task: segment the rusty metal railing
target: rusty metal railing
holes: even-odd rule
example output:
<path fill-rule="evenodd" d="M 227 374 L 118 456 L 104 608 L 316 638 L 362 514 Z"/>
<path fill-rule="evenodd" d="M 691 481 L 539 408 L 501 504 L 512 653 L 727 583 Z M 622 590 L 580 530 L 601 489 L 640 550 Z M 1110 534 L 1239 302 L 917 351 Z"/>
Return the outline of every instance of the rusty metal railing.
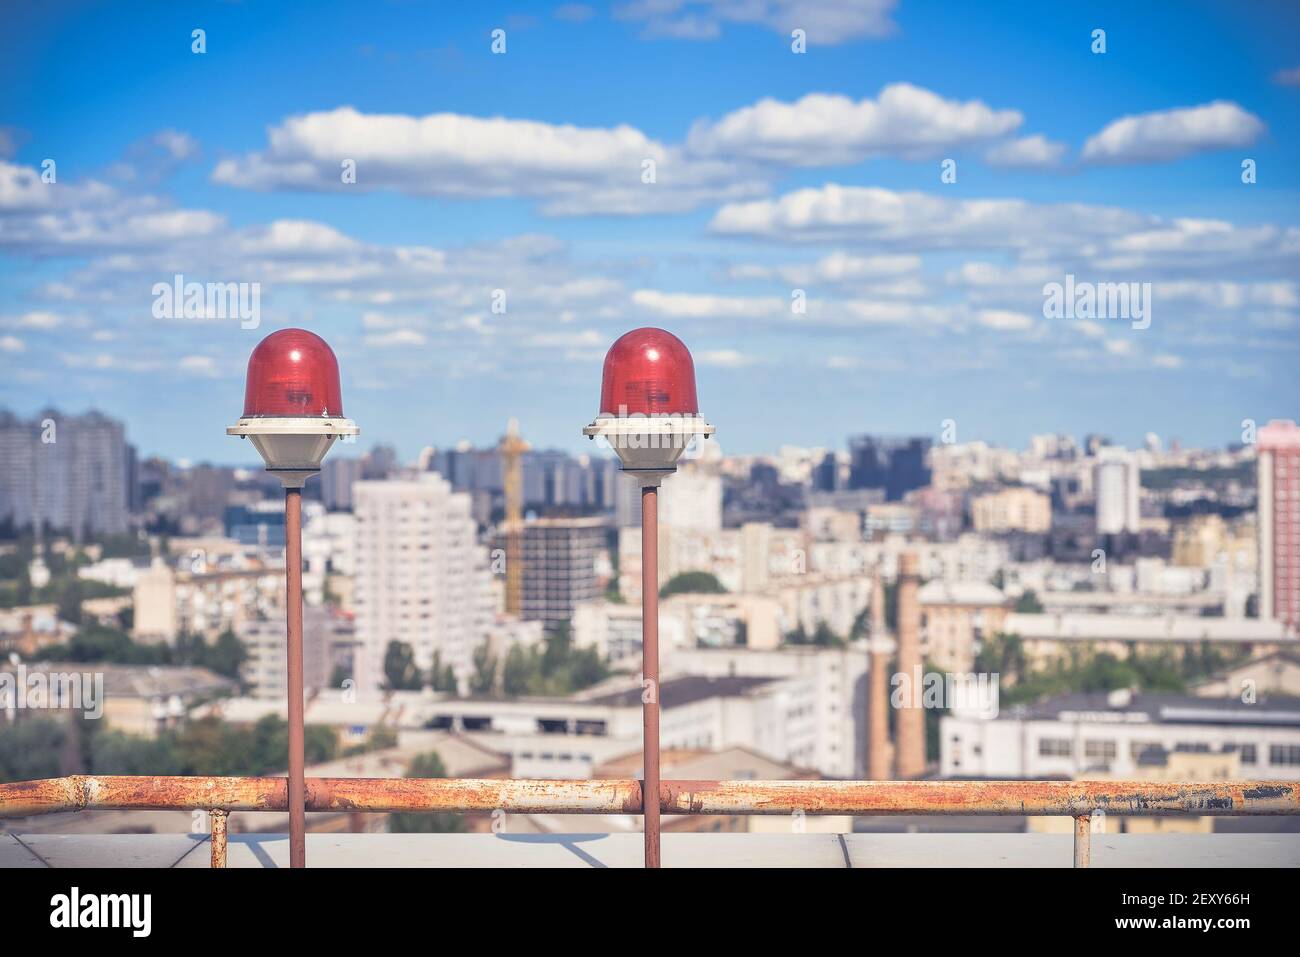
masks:
<path fill-rule="evenodd" d="M 665 815 L 991 815 L 1068 816 L 1074 819 L 1074 866 L 1087 868 L 1090 858 L 1090 825 L 1094 814 L 1122 816 L 1231 816 L 1300 814 L 1300 781 L 1176 782 L 1116 781 L 720 781 L 663 780 L 659 789 L 659 810 Z M 306 810 L 329 812 L 489 812 L 589 814 L 643 814 L 642 784 L 636 780 L 307 778 Z M 287 778 L 265 777 L 73 776 L 0 785 L 0 819 L 89 809 L 120 810 L 204 809 L 212 812 L 211 866 L 226 867 L 228 813 L 234 811 L 286 811 L 289 807 Z"/>

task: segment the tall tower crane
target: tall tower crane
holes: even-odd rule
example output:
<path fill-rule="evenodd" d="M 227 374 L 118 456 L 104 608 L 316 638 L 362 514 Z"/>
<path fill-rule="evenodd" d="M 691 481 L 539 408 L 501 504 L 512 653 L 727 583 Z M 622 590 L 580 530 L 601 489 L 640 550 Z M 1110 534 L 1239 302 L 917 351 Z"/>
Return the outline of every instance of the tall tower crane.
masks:
<path fill-rule="evenodd" d="M 505 502 L 506 566 L 506 612 L 517 617 L 522 614 L 522 586 L 523 562 L 522 555 L 523 513 L 522 454 L 531 448 L 520 436 L 518 420 L 512 417 L 508 421 L 506 433 L 502 438 L 498 447 L 503 459 L 503 478 Z"/>

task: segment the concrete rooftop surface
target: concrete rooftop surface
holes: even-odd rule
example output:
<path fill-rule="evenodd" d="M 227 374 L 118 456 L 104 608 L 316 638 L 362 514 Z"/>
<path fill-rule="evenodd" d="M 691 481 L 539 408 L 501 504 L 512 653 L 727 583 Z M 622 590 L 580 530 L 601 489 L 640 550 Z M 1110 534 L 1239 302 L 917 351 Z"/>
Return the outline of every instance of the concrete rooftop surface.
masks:
<path fill-rule="evenodd" d="M 1071 867 L 1073 836 L 1066 834 L 881 833 L 843 834 L 664 833 L 662 851 L 664 867 L 843 868 L 960 867 Z M 315 867 L 641 867 L 643 848 L 642 834 L 307 834 L 307 863 Z M 207 835 L 163 834 L 121 834 L 109 835 L 0 833 L 0 867 L 208 868 L 209 848 Z M 1300 834 L 1092 834 L 1091 867 L 1300 867 Z M 229 836 L 228 867 L 279 868 L 288 866 L 288 839 L 284 834 L 233 834 Z"/>

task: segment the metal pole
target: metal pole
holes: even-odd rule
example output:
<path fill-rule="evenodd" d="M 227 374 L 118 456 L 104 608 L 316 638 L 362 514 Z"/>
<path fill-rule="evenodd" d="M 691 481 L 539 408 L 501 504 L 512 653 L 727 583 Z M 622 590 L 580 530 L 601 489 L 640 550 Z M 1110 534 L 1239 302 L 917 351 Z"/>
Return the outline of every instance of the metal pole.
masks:
<path fill-rule="evenodd" d="M 1090 840 L 1091 814 L 1083 814 L 1075 817 L 1074 843 L 1074 868 L 1088 868 L 1090 864 Z"/>
<path fill-rule="evenodd" d="M 227 867 L 227 812 L 223 809 L 212 809 L 210 813 L 210 844 L 210 857 L 211 867 L 215 869 L 223 869 Z"/>
<path fill-rule="evenodd" d="M 643 486 L 642 491 L 642 602 L 643 624 L 643 756 L 644 773 L 643 798 L 645 868 L 660 868 L 660 758 L 659 735 L 659 654 L 658 649 L 657 486 Z"/>
<path fill-rule="evenodd" d="M 301 532 L 301 489 L 287 487 L 285 503 L 286 527 L 286 603 L 287 637 L 288 734 L 289 741 L 288 794 L 291 868 L 305 868 L 305 754 L 303 632 Z"/>

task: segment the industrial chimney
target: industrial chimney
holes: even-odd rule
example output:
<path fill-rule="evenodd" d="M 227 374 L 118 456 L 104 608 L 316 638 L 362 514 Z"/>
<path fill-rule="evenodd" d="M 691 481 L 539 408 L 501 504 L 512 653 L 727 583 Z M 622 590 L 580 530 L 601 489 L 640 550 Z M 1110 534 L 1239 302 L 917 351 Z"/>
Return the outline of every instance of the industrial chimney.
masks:
<path fill-rule="evenodd" d="M 897 741 L 897 776 L 901 779 L 919 778 L 926 770 L 924 712 L 921 706 L 921 672 L 919 584 L 919 558 L 915 550 L 901 553 L 898 580 L 898 607 L 897 614 L 898 636 L 897 669 L 905 677 L 902 688 L 906 691 L 896 717 Z"/>
<path fill-rule="evenodd" d="M 889 780 L 892 760 L 892 748 L 889 731 L 889 667 L 895 645 L 886 632 L 883 583 L 878 569 L 873 577 L 870 605 L 870 628 L 867 645 L 868 655 L 867 743 L 866 766 L 866 778 L 872 780 Z"/>

